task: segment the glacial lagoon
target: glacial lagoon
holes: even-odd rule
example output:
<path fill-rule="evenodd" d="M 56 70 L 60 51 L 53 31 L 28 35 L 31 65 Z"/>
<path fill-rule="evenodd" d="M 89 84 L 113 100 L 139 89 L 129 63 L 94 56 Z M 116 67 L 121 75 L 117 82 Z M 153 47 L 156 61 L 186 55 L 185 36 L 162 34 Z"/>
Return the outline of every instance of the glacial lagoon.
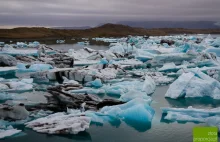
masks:
<path fill-rule="evenodd" d="M 196 43 L 197 38 L 193 36 L 183 37 L 175 37 L 154 37 L 151 39 L 144 39 L 140 37 L 132 38 L 128 41 L 123 40 L 110 46 L 92 46 L 88 45 L 83 46 L 78 44 L 58 44 L 49 46 L 57 50 L 68 51 L 68 56 L 75 58 L 87 66 L 88 62 L 92 64 L 88 66 L 94 66 L 98 64 L 97 68 L 101 70 L 105 60 L 101 57 L 94 56 L 92 53 L 87 54 L 85 51 L 76 52 L 86 46 L 88 51 L 97 50 L 109 50 L 113 53 L 117 53 L 117 56 L 105 53 L 105 58 L 113 58 L 114 63 L 122 67 L 127 73 L 119 72 L 115 80 L 113 75 L 108 76 L 104 73 L 107 77 L 107 79 L 101 75 L 97 77 L 103 77 L 101 87 L 95 87 L 97 82 L 92 82 L 90 87 L 85 87 L 79 92 L 88 93 L 92 93 L 102 99 L 111 99 L 118 100 L 122 94 L 129 94 L 130 89 L 121 85 L 120 82 L 133 81 L 141 80 L 140 85 L 145 84 L 146 89 L 141 90 L 137 87 L 130 85 L 141 93 L 146 93 L 152 101 L 148 104 L 155 112 L 150 122 L 142 123 L 138 124 L 138 119 L 123 121 L 123 118 L 108 122 L 100 123 L 91 122 L 89 128 L 84 131 L 77 134 L 65 134 L 55 135 L 38 133 L 29 128 L 25 127 L 24 124 L 12 125 L 14 129 L 22 130 L 22 132 L 10 138 L 3 139 L 4 142 L 21 141 L 48 141 L 93 141 L 97 142 L 106 141 L 153 141 L 157 142 L 162 141 L 167 142 L 174 141 L 185 142 L 192 141 L 192 129 L 196 126 L 208 126 L 209 124 L 205 122 L 191 122 L 190 120 L 178 121 L 178 115 L 170 120 L 165 118 L 167 114 L 163 114 L 161 108 L 183 108 L 187 109 L 190 106 L 197 109 L 211 109 L 220 107 L 220 100 L 218 98 L 219 93 L 213 92 L 213 97 L 209 94 L 200 94 L 195 89 L 195 96 L 185 98 L 180 95 L 174 99 L 164 97 L 170 87 L 170 84 L 181 82 L 178 78 L 182 74 L 193 73 L 190 84 L 197 83 L 197 80 L 210 82 L 210 89 L 214 84 L 214 89 L 218 88 L 219 79 L 217 75 L 219 70 L 218 65 L 219 58 L 217 55 L 218 49 L 214 55 L 209 55 L 206 48 L 218 48 L 219 40 L 208 37 L 202 38 L 204 42 Z M 46 103 L 46 98 L 41 96 L 48 95 L 47 86 L 57 86 L 56 78 L 54 80 L 45 83 L 34 81 L 33 90 L 24 90 L 17 94 L 16 89 L 12 92 L 20 96 L 21 99 L 12 97 L 11 99 L 1 100 L 2 104 L 5 101 L 10 104 L 22 103 L 26 104 L 39 102 Z M 153 88 L 153 95 L 148 91 L 153 87 L 152 83 L 143 80 L 146 75 L 151 77 L 156 84 L 155 91 Z M 173 45 L 164 44 L 161 44 L 161 39 L 173 40 L 179 43 Z M 8 79 L 12 79 L 20 75 L 16 72 L 8 75 L 1 75 L 2 78 Z M 118 83 L 121 92 L 118 94 L 117 89 L 113 88 L 105 88 L 105 84 L 113 85 Z M 160 60 L 161 58 L 168 63 L 152 62 L 150 69 L 146 64 L 155 59 Z M 128 60 L 122 56 L 130 52 L 131 54 L 130 58 L 134 58 L 139 60 Z M 194 54 L 198 54 L 202 58 L 196 58 L 196 61 L 191 59 Z M 148 72 L 159 72 L 163 73 L 154 75 L 146 73 Z M 22 73 L 21 79 L 30 75 L 27 73 Z M 170 54 L 172 58 L 177 60 L 170 61 L 169 56 L 161 56 Z M 126 42 L 131 42 L 133 46 L 123 44 Z M 75 81 L 81 82 L 80 78 L 74 78 Z M 187 85 L 190 86 L 188 81 L 186 86 L 183 90 L 187 90 Z M 174 78 L 173 81 L 168 80 L 170 76 Z M 32 72 L 42 72 L 42 70 L 35 70 Z M 132 100 L 135 99 L 130 96 L 125 96 Z M 181 42 L 185 37 L 188 41 Z M 174 55 L 181 55 L 182 59 Z M 69 51 L 69 49 L 74 49 L 77 51 Z M 121 62 L 116 59 L 123 58 Z M 139 98 L 146 99 L 139 96 L 133 96 Z M 193 69 L 199 70 L 199 72 L 195 72 Z M 216 117 L 218 117 L 218 111 L 216 111 Z M 81 58 L 80 54 L 86 56 Z M 116 94 L 108 93 L 109 91 L 113 92 Z M 66 76 L 69 82 L 71 79 Z M 209 87 L 209 83 L 204 85 Z M 33 76 L 34 80 L 38 77 Z M 175 64 L 166 64 L 173 62 Z M 93 80 L 83 81 L 90 82 Z M 186 95 L 191 93 L 185 92 Z M 156 54 L 159 50 L 160 54 Z M 90 90 L 82 90 L 86 88 Z M 176 87 L 171 90 L 178 89 Z M 199 66 L 202 72 L 197 67 Z M 114 80 L 110 83 L 109 80 Z M 96 61 L 92 63 L 91 60 Z M 202 85 L 198 83 L 197 86 Z M 61 68 L 67 68 L 66 66 Z"/>

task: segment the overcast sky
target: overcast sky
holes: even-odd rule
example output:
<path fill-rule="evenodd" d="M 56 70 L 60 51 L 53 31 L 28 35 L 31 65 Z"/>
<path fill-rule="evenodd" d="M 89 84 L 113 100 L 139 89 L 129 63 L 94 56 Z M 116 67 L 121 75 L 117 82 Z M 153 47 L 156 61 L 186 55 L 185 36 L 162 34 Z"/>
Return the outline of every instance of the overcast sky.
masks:
<path fill-rule="evenodd" d="M 206 21 L 220 21 L 220 0 L 0 0 L 0 26 L 95 26 L 101 23 L 124 21 L 147 21 L 145 20 L 154 21 L 168 21 L 172 20 L 193 21 L 197 21 L 201 20 Z"/>

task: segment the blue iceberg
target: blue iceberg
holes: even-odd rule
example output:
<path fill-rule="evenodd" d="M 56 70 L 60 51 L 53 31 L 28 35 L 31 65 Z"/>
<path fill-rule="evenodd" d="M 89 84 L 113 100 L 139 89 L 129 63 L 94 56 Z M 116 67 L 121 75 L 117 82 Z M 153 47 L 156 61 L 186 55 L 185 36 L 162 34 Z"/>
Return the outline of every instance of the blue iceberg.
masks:
<path fill-rule="evenodd" d="M 183 73 L 180 77 L 171 84 L 165 95 L 165 97 L 173 98 L 174 99 L 188 97 L 206 97 L 204 96 L 210 97 L 214 99 L 220 99 L 220 83 L 216 80 L 203 73 L 200 71 L 192 71 L 188 73 Z"/>
<path fill-rule="evenodd" d="M 153 118 L 155 112 L 152 107 L 151 107 L 147 104 L 145 100 L 138 98 L 130 101 L 125 104 L 113 106 L 108 106 L 101 109 L 100 112 L 106 115 L 108 115 L 114 117 L 119 118 L 125 121 L 129 122 L 129 121 L 133 122 L 142 123 L 142 124 L 151 122 Z"/>
<path fill-rule="evenodd" d="M 96 79 L 93 81 L 89 82 L 84 85 L 87 87 L 92 87 L 99 88 L 103 86 L 102 81 L 100 79 Z"/>
<path fill-rule="evenodd" d="M 34 64 L 29 66 L 31 67 L 27 68 L 25 64 L 21 63 L 19 63 L 17 64 L 18 72 L 33 72 L 46 71 L 54 68 L 52 67 L 54 66 L 52 66 L 48 64 Z"/>

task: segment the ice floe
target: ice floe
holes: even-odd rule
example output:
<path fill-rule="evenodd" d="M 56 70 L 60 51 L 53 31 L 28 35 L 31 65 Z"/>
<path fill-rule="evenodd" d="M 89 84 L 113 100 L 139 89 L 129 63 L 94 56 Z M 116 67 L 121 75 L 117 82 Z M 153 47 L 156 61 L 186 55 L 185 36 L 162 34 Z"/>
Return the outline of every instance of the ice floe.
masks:
<path fill-rule="evenodd" d="M 214 126 L 220 128 L 220 108 L 206 109 L 197 109 L 190 106 L 191 107 L 185 108 L 161 108 L 164 115 L 165 115 L 163 119 L 171 121 L 186 122 L 206 123 L 211 126 Z"/>
<path fill-rule="evenodd" d="M 26 127 L 31 128 L 35 131 L 42 133 L 55 134 L 76 134 L 89 128 L 91 120 L 90 117 L 82 116 L 78 116 L 77 118 L 74 114 L 56 113 L 46 117 L 40 118 L 36 120 L 26 123 Z"/>
<path fill-rule="evenodd" d="M 11 126 L 5 127 L 4 129 L 1 125 L 0 130 L 0 139 L 1 139 L 13 136 L 21 132 L 21 130 L 15 129 Z"/>
<path fill-rule="evenodd" d="M 165 95 L 165 97 L 169 97 L 174 99 L 188 97 L 206 97 L 204 96 L 210 97 L 214 99 L 220 99 L 220 83 L 216 80 L 201 72 L 202 71 L 197 71 L 193 72 L 194 71 L 187 73 L 183 73 L 180 77 L 171 84 Z"/>

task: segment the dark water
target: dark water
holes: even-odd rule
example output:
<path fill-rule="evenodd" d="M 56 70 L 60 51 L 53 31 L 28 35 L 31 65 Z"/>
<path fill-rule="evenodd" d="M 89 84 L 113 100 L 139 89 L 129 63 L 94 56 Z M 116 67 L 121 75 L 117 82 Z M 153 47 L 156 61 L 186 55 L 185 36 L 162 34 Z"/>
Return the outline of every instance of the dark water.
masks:
<path fill-rule="evenodd" d="M 209 108 L 216 107 L 220 106 L 220 102 L 211 100 L 203 99 L 191 99 L 177 100 L 165 99 L 164 95 L 168 88 L 168 86 L 162 86 L 158 87 L 152 97 L 154 101 L 151 106 L 153 107 L 156 112 L 152 121 L 152 125 L 148 124 L 140 126 L 137 124 L 132 124 L 132 122 L 127 123 L 123 122 L 119 123 L 116 122 L 112 125 L 107 123 L 102 126 L 98 126 L 94 124 L 90 125 L 90 129 L 77 135 L 67 135 L 63 136 L 42 134 L 37 133 L 29 129 L 25 128 L 23 130 L 27 135 L 19 137 L 2 140 L 5 142 L 62 142 L 86 142 L 90 141 L 97 142 L 192 142 L 192 130 L 194 126 L 205 126 L 205 124 L 199 124 L 189 123 L 183 124 L 173 123 L 169 123 L 163 120 L 162 115 L 162 111 L 161 113 L 160 107 L 185 107 L 192 106 L 198 108 Z"/>

